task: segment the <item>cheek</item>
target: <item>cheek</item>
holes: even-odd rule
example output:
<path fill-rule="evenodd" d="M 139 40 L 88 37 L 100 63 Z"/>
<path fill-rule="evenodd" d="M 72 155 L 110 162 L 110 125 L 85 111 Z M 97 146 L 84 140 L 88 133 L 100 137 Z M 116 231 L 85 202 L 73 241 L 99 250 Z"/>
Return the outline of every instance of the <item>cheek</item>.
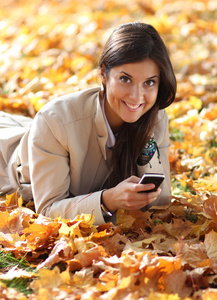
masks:
<path fill-rule="evenodd" d="M 158 91 L 158 89 L 157 89 L 153 91 L 152 91 L 149 96 L 148 98 L 149 98 L 151 103 L 155 103 L 157 99 Z"/>
<path fill-rule="evenodd" d="M 123 92 L 119 85 L 115 84 L 111 84 L 108 86 L 107 93 L 107 98 L 109 102 L 114 102 L 120 100 L 123 96 L 124 93 Z"/>

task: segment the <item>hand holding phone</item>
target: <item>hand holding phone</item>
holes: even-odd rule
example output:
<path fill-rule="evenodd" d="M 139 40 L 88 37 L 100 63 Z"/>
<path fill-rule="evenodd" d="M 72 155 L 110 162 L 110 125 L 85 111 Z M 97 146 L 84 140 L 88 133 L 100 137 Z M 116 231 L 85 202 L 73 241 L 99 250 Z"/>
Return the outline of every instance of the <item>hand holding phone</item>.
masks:
<path fill-rule="evenodd" d="M 145 184 L 152 183 L 156 186 L 153 189 L 145 191 L 141 191 L 144 192 L 151 192 L 156 191 L 165 178 L 165 175 L 160 173 L 145 173 L 141 178 L 139 182 L 139 184 Z"/>

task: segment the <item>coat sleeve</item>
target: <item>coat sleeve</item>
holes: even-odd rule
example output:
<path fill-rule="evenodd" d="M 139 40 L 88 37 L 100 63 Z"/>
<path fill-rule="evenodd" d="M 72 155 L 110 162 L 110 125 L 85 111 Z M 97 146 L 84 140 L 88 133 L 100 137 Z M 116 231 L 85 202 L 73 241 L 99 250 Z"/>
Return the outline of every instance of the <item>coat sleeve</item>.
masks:
<path fill-rule="evenodd" d="M 170 167 L 169 160 L 169 150 L 170 144 L 168 122 L 168 117 L 166 111 L 162 110 L 159 114 L 159 118 L 157 123 L 154 129 L 154 134 L 156 142 L 158 146 L 160 155 L 158 159 L 157 151 L 150 161 L 150 163 L 144 166 L 138 166 L 138 176 L 141 177 L 145 172 L 150 173 L 162 173 L 165 175 L 165 179 L 161 186 L 162 191 L 160 195 L 157 200 L 152 203 L 149 207 L 155 205 L 165 205 L 170 203 L 171 189 Z"/>
<path fill-rule="evenodd" d="M 101 191 L 85 195 L 81 195 L 73 197 L 69 194 L 70 181 L 69 152 L 67 148 L 67 136 L 64 127 L 61 122 L 56 116 L 49 116 L 49 123 L 42 113 L 39 111 L 34 120 L 30 131 L 28 144 L 29 158 L 29 166 L 32 189 L 36 210 L 36 212 L 52 218 L 59 217 L 71 219 L 83 213 L 86 214 L 91 214 L 95 216 L 95 224 L 100 224 L 105 223 L 101 210 L 100 201 Z"/>

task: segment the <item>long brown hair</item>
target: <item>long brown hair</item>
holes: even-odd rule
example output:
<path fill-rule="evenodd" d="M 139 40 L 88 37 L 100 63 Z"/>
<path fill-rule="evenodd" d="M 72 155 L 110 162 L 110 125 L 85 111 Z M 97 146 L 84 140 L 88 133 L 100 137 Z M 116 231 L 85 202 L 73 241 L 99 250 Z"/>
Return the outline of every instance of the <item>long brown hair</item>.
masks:
<path fill-rule="evenodd" d="M 125 123 L 119 132 L 117 137 L 113 152 L 112 160 L 113 172 L 110 177 L 110 186 L 114 186 L 131 175 L 136 174 L 136 164 L 138 157 L 144 146 L 149 140 L 153 131 L 153 128 L 156 123 L 159 109 L 162 109 L 170 105 L 175 100 L 176 86 L 176 80 L 172 66 L 164 43 L 160 36 L 153 26 L 139 22 L 132 22 L 121 25 L 115 30 L 113 32 L 109 38 L 100 57 L 99 64 L 100 69 L 105 68 L 106 74 L 108 74 L 112 68 L 124 64 L 142 61 L 148 58 L 152 59 L 160 68 L 160 80 L 158 93 L 156 102 L 153 107 L 138 120 L 134 123 Z M 105 85 L 103 89 L 107 89 Z"/>

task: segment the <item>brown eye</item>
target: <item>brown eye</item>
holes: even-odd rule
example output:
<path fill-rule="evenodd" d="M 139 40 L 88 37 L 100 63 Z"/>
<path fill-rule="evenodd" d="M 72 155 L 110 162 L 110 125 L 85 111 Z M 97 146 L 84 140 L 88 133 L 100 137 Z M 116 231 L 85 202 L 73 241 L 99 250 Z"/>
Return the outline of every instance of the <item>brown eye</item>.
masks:
<path fill-rule="evenodd" d="M 120 79 L 121 82 L 126 83 L 130 83 L 131 81 L 131 79 L 129 77 L 125 76 L 121 76 Z"/>
<path fill-rule="evenodd" d="M 145 85 L 150 87 L 154 85 L 155 85 L 156 81 L 152 80 L 147 80 L 145 83 Z"/>

